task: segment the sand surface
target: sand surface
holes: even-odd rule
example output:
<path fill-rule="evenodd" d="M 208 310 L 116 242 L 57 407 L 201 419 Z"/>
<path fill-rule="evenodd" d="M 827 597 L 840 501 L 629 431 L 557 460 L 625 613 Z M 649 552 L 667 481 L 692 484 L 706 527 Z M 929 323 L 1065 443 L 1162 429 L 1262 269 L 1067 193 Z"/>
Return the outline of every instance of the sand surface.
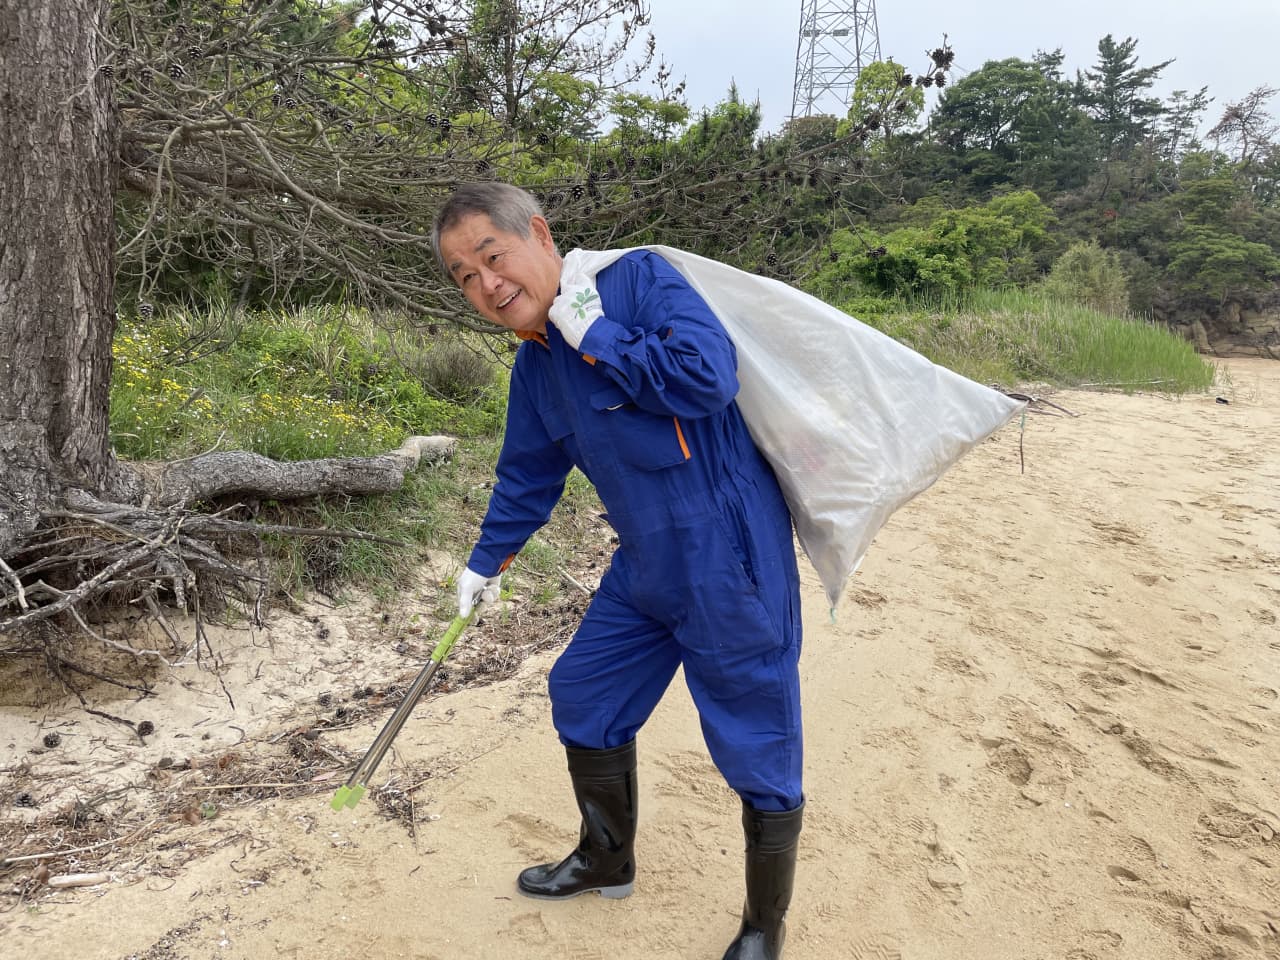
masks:
<path fill-rule="evenodd" d="M 1036 415 L 1002 430 L 892 520 L 875 543 L 833 623 L 812 570 L 805 570 L 804 694 L 808 807 L 786 953 L 787 960 L 1076 960 L 1280 957 L 1280 363 L 1232 359 L 1217 395 L 1183 398 L 1070 391 L 1050 397 L 1078 417 Z M 226 690 L 195 669 L 186 705 L 102 701 L 99 712 L 154 719 L 152 737 L 76 708 L 0 711 L 1 815 L 37 817 L 93 788 L 96 814 L 139 825 L 138 833 L 93 850 L 0 869 L 0 940 L 8 956 L 74 960 L 138 958 L 494 958 L 498 960 L 717 960 L 736 931 L 743 888 L 738 804 L 708 760 L 687 691 L 679 677 L 640 738 L 641 807 L 636 893 L 627 900 L 544 903 L 516 896 L 512 878 L 524 865 L 561 856 L 576 838 L 576 817 L 544 690 L 554 648 L 535 653 L 506 681 L 438 694 L 419 706 L 376 779 L 394 790 L 339 814 L 327 806 L 344 759 L 360 756 L 390 712 L 389 702 L 349 700 L 354 721 L 305 740 L 333 705 L 317 706 L 311 692 L 379 683 L 419 657 L 431 631 L 351 605 L 277 616 L 267 631 L 229 631 L 215 638 Z M 34 877 L 42 863 L 52 876 L 101 871 L 99 885 L 51 891 Z M 490 617 L 475 641 L 488 657 L 501 657 L 502 617 Z M 256 800 L 222 787 L 237 768 L 265 783 Z M 425 582 L 404 595 L 406 608 L 439 609 L 436 584 Z M 35 811 L 12 806 L 19 779 L 34 793 Z M 49 731 L 63 732 L 59 749 L 31 752 Z M 57 852 L 84 835 L 39 836 Z M 298 786 L 269 787 L 285 768 Z"/>

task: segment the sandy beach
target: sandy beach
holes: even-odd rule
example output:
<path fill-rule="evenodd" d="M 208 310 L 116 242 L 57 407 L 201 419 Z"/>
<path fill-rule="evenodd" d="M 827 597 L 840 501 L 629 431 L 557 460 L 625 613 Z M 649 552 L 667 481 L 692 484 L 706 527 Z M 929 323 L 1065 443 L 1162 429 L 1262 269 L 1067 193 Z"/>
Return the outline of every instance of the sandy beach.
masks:
<path fill-rule="evenodd" d="M 804 565 L 804 689 L 807 811 L 785 957 L 789 960 L 1210 960 L 1280 958 L 1280 363 L 1226 360 L 1227 379 L 1207 397 L 1062 390 L 1043 409 L 986 441 L 882 530 L 832 621 L 815 573 Z M 709 761 L 680 676 L 639 739 L 641 802 L 636 893 L 622 901 L 535 902 L 515 894 L 514 876 L 523 866 L 562 856 L 576 839 L 577 816 L 549 713 L 544 678 L 562 638 L 550 637 L 505 680 L 477 688 L 455 681 L 419 705 L 374 782 L 394 789 L 342 813 L 328 807 L 344 761 L 362 754 L 392 709 L 375 691 L 429 646 L 442 591 L 429 574 L 403 600 L 424 617 L 387 618 L 363 603 L 276 613 L 266 630 L 220 632 L 221 684 L 192 666 L 182 680 L 191 695 L 91 703 L 101 713 L 151 718 L 151 737 L 70 704 L 0 707 L 0 816 L 32 822 L 94 790 L 96 815 L 140 825 L 136 833 L 87 852 L 44 858 L 80 843 L 53 833 L 1 856 L 32 856 L 0 871 L 0 939 L 8 955 L 54 960 L 414 958 L 418 960 L 717 960 L 737 930 L 743 877 L 739 804 Z M 359 692 L 364 683 L 376 694 L 350 700 L 351 721 L 316 736 L 317 688 Z M 459 645 L 501 660 L 505 615 L 496 612 Z M 100 873 L 97 884 L 50 890 L 47 878 Z M 252 801 L 223 782 L 240 767 L 257 787 Z M 286 785 L 264 757 L 295 761 Z M 48 732 L 60 732 L 58 748 L 40 747 Z"/>

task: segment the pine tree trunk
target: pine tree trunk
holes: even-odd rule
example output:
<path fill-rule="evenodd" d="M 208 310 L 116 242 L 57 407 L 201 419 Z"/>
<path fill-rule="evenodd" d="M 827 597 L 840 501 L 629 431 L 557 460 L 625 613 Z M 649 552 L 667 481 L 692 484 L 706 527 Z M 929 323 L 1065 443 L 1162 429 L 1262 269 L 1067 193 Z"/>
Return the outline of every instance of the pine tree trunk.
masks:
<path fill-rule="evenodd" d="M 113 331 L 113 200 L 116 154 L 116 119 L 109 79 L 98 71 L 106 52 L 107 0 L 41 0 L 0 6 L 0 250 L 0 559 L 34 525 L 38 511 L 68 486 L 110 493 L 117 468 L 110 452 L 108 406 Z"/>

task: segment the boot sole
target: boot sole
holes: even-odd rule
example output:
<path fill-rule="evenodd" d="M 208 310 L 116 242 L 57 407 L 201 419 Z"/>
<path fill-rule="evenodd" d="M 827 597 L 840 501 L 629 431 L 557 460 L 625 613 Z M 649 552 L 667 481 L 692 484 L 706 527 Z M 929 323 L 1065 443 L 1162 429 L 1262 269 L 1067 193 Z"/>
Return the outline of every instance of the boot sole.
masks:
<path fill-rule="evenodd" d="M 634 882 L 625 884 L 603 887 L 595 887 L 587 888 L 571 893 L 558 895 L 533 893 L 517 886 L 517 891 L 523 896 L 533 899 L 548 901 L 559 901 L 572 899 L 587 893 L 598 892 L 604 899 L 622 899 L 632 894 L 634 886 Z"/>

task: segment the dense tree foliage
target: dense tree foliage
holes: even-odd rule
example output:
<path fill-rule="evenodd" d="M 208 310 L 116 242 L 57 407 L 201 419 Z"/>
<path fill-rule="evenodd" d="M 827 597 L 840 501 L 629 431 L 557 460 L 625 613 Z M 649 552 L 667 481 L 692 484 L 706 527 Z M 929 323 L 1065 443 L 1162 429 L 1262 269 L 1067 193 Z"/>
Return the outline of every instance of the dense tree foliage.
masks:
<path fill-rule="evenodd" d="M 843 192 L 850 220 L 833 237 L 832 246 L 846 262 L 814 264 L 825 294 L 844 283 L 849 297 L 869 291 L 932 295 L 957 293 L 973 286 L 1036 283 L 1069 248 L 1071 259 L 1056 272 L 1055 290 L 1067 290 L 1069 277 L 1089 278 L 1089 289 L 1106 288 L 1106 295 L 1080 293 L 1083 300 L 1099 300 L 1176 323 L 1215 317 L 1275 299 L 1280 272 L 1280 150 L 1272 105 L 1277 89 L 1264 85 L 1225 107 L 1207 131 L 1201 129 L 1213 101 L 1207 88 L 1175 91 L 1163 101 L 1151 92 L 1170 60 L 1142 66 L 1134 38 L 1100 40 L 1095 66 L 1068 79 L 1061 50 L 991 61 L 944 89 L 922 130 L 904 130 L 886 149 L 867 152 L 868 180 Z M 1037 237 L 1010 245 L 1008 215 L 995 215 L 993 205 L 1027 192 L 1053 216 L 1037 224 Z M 1114 297 L 1116 270 L 1128 283 L 1127 304 Z"/>
<path fill-rule="evenodd" d="M 978 285 L 1035 282 L 1072 243 L 1095 243 L 1115 252 L 1129 279 L 1132 308 L 1199 309 L 1261 294 L 1276 280 L 1278 150 L 1269 85 L 1226 107 L 1202 139 L 1200 129 L 1213 100 L 1206 87 L 1158 99 L 1152 91 L 1171 59 L 1144 65 L 1135 38 L 1102 37 L 1093 66 L 1068 78 L 1061 49 L 991 61 L 952 84 L 949 48 L 933 50 L 918 75 L 889 60 L 863 70 L 846 117 L 797 117 L 775 132 L 761 130 L 759 109 L 730 88 L 722 102 L 693 113 L 684 99 L 677 69 L 661 62 L 643 0 L 382 0 L 244 0 L 115 0 L 112 55 L 98 70 L 114 88 L 122 124 L 119 269 L 123 301 L 178 297 L 249 302 L 360 299 L 394 306 L 409 317 L 475 322 L 430 266 L 425 231 L 440 197 L 463 179 L 504 179 L 529 187 L 541 198 L 565 244 L 598 247 L 665 242 L 798 282 L 838 276 L 876 291 L 951 293 Z M 1049 213 L 1036 239 L 1010 244 L 1008 216 L 992 210 L 1029 196 Z M 924 110 L 928 89 L 942 88 L 931 113 Z"/>

